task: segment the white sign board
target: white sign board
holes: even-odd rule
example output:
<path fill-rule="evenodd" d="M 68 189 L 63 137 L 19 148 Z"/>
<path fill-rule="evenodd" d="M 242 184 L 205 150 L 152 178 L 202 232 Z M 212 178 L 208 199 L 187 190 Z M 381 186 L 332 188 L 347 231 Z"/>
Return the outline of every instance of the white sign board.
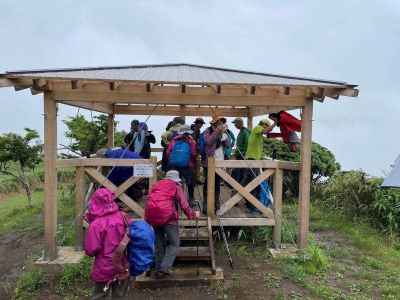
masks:
<path fill-rule="evenodd" d="M 144 177 L 153 177 L 153 165 L 149 164 L 136 164 L 135 163 L 134 168 L 133 176 Z"/>

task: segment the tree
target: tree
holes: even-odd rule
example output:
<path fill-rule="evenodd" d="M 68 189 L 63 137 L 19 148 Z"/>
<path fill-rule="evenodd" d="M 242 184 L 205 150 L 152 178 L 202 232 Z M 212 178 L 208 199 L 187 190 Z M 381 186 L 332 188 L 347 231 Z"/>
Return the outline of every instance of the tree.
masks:
<path fill-rule="evenodd" d="M 0 135 L 0 173 L 11 176 L 17 180 L 25 190 L 28 201 L 28 205 L 32 207 L 32 195 L 30 185 L 26 173 L 29 169 L 33 170 L 38 165 L 41 160 L 42 145 L 34 142 L 35 140 L 38 141 L 39 135 L 36 131 L 25 127 L 25 135 L 18 135 L 14 133 L 9 133 Z M 16 163 L 17 167 L 14 167 Z"/>
<path fill-rule="evenodd" d="M 336 160 L 334 154 L 328 149 L 314 142 L 312 144 L 312 163 L 311 167 L 312 179 L 312 183 L 315 184 L 334 175 L 338 171 L 340 170 L 340 165 Z M 264 141 L 264 153 L 268 156 L 272 157 L 274 151 L 276 154 L 276 159 L 290 161 L 300 161 L 300 152 L 291 152 L 288 145 L 279 140 L 266 138 Z M 290 172 L 285 172 L 284 183 L 286 189 L 290 191 L 292 195 L 298 195 L 298 173 Z"/>
<path fill-rule="evenodd" d="M 74 117 L 69 117 L 69 119 L 64 121 L 68 128 L 65 134 L 66 137 L 71 139 L 71 142 L 68 146 L 70 150 L 79 154 L 82 156 L 88 157 L 101 148 L 106 147 L 107 141 L 108 124 L 106 115 L 99 115 L 94 117 L 92 121 L 87 121 L 83 115 L 78 115 Z M 125 132 L 118 132 L 114 131 L 115 145 L 122 145 Z M 114 122 L 114 129 L 118 123 Z"/>

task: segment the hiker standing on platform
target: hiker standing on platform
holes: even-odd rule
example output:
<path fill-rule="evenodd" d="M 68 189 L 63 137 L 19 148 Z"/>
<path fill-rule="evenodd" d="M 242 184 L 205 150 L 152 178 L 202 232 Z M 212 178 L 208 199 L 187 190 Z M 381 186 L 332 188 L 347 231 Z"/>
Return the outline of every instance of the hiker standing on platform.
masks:
<path fill-rule="evenodd" d="M 144 145 L 145 139 L 145 134 L 144 130 L 140 130 L 139 124 L 139 120 L 132 120 L 131 125 L 131 131 L 125 136 L 124 141 L 126 145 L 129 149 L 130 151 L 135 152 L 139 154 L 142 150 Z"/>
<path fill-rule="evenodd" d="M 281 137 L 284 143 L 289 145 L 291 152 L 297 152 L 297 147 L 300 142 L 300 140 L 296 132 L 301 132 L 301 121 L 290 114 L 284 111 L 280 111 L 279 113 L 273 113 L 269 114 L 269 118 L 273 120 L 280 129 L 280 133 L 269 133 L 268 136 L 270 138 L 274 138 Z"/>
<path fill-rule="evenodd" d="M 113 193 L 106 188 L 99 188 L 92 196 L 89 203 L 89 208 L 85 218 L 89 225 L 85 240 L 85 252 L 87 256 L 95 257 L 90 277 L 94 282 L 93 299 L 99 299 L 105 296 L 107 290 L 111 287 L 112 293 L 122 297 L 125 293 L 128 287 L 129 280 L 128 267 L 128 262 L 126 258 L 122 258 L 123 268 L 117 268 L 113 262 L 113 256 L 114 252 L 119 245 L 125 234 L 126 230 L 126 223 L 123 213 L 119 211 L 118 205 L 114 202 L 115 197 Z"/>
<path fill-rule="evenodd" d="M 275 125 L 271 123 L 268 119 L 263 119 L 265 120 L 261 120 L 257 126 L 253 128 L 248 139 L 248 143 L 245 158 L 248 160 L 259 160 L 263 159 L 264 136 L 271 132 Z M 249 183 L 260 174 L 259 168 L 245 168 L 242 176 L 241 185 L 245 186 Z M 246 200 L 246 206 L 250 213 L 256 213 L 257 211 L 255 207 L 250 203 Z M 251 193 L 255 197 L 259 200 L 260 190 L 260 186 L 257 186 Z"/>
<path fill-rule="evenodd" d="M 244 123 L 242 118 L 235 118 L 232 122 L 239 131 L 239 133 L 236 140 L 236 148 L 233 155 L 234 159 L 239 160 L 244 160 L 245 158 L 248 142 L 248 141 L 250 134 L 250 130 L 244 126 Z M 232 176 L 236 181 L 240 183 L 242 179 L 244 169 L 240 168 L 235 168 L 232 172 Z"/>
<path fill-rule="evenodd" d="M 196 157 L 195 169 L 194 174 L 195 172 L 195 183 L 197 184 L 201 184 L 201 179 L 200 181 L 201 174 L 200 170 L 201 166 L 200 154 L 199 141 L 201 134 L 201 129 L 205 123 L 204 119 L 200 117 L 198 117 L 191 126 L 191 130 L 193 131 L 192 137 L 196 143 L 197 156 Z"/>
<path fill-rule="evenodd" d="M 229 146 L 229 140 L 228 136 L 225 132 L 227 128 L 224 124 L 227 120 L 223 117 L 216 117 L 210 122 L 211 126 L 207 128 L 204 132 L 204 155 L 202 155 L 202 160 L 204 176 L 205 179 L 203 187 L 203 214 L 207 214 L 207 189 L 208 181 L 207 183 L 208 171 L 208 158 L 213 157 L 217 160 L 224 160 L 225 155 L 224 153 L 224 149 Z M 217 174 L 215 174 L 215 210 L 218 210 L 220 206 L 220 195 L 221 177 Z"/>
<path fill-rule="evenodd" d="M 173 138 L 169 144 L 166 153 L 167 162 L 168 166 L 168 170 L 177 170 L 179 173 L 181 178 L 184 179 L 188 189 L 189 199 L 189 203 L 192 208 L 194 205 L 194 189 L 195 185 L 194 178 L 194 171 L 196 163 L 196 144 L 191 135 L 193 133 L 189 126 L 183 125 L 178 133 L 178 135 Z"/>
<path fill-rule="evenodd" d="M 172 267 L 179 249 L 180 243 L 178 219 L 179 221 L 178 205 L 189 219 L 194 219 L 199 218 L 200 213 L 191 209 L 189 205 L 185 194 L 181 186 L 181 181 L 178 171 L 171 170 L 166 173 L 166 177 L 154 184 L 150 191 L 148 199 L 146 203 L 145 212 L 145 220 L 154 227 L 156 238 L 156 252 L 155 267 L 156 269 L 155 278 L 159 279 L 164 278 L 170 275 L 170 268 Z"/>

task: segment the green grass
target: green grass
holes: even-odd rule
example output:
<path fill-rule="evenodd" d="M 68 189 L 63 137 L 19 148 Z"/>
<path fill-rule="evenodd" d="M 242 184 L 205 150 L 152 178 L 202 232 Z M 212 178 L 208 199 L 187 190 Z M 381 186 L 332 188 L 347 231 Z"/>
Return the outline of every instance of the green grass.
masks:
<path fill-rule="evenodd" d="M 34 192 L 33 194 L 32 207 L 28 207 L 28 201 L 24 195 L 16 195 L 9 198 L 0 202 L 0 234 L 2 234 L 13 231 L 21 231 L 30 229 L 34 230 L 42 228 L 42 218 L 41 216 L 42 212 L 43 196 L 43 192 Z"/>
<path fill-rule="evenodd" d="M 41 270 L 37 269 L 33 269 L 25 272 L 19 277 L 15 291 L 15 298 L 20 300 L 25 299 L 32 299 L 33 296 L 35 296 L 40 288 L 45 285 L 46 281 L 46 276 Z"/>

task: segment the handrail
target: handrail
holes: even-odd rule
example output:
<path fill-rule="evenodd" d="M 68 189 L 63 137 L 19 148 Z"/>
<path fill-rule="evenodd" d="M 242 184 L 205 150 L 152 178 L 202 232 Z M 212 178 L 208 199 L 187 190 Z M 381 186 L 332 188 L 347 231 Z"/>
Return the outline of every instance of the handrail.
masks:
<path fill-rule="evenodd" d="M 153 164 L 153 161 L 150 159 L 124 159 L 102 158 L 81 158 L 77 159 L 57 159 L 57 168 L 70 167 L 81 167 L 90 166 L 94 167 L 101 166 L 116 166 L 121 167 L 125 166 L 128 167 L 133 166 L 137 164 Z"/>
<path fill-rule="evenodd" d="M 215 160 L 215 167 L 218 168 L 268 168 L 275 169 L 292 170 L 296 170 L 296 171 L 300 170 L 300 163 L 294 162 L 274 160 Z"/>

